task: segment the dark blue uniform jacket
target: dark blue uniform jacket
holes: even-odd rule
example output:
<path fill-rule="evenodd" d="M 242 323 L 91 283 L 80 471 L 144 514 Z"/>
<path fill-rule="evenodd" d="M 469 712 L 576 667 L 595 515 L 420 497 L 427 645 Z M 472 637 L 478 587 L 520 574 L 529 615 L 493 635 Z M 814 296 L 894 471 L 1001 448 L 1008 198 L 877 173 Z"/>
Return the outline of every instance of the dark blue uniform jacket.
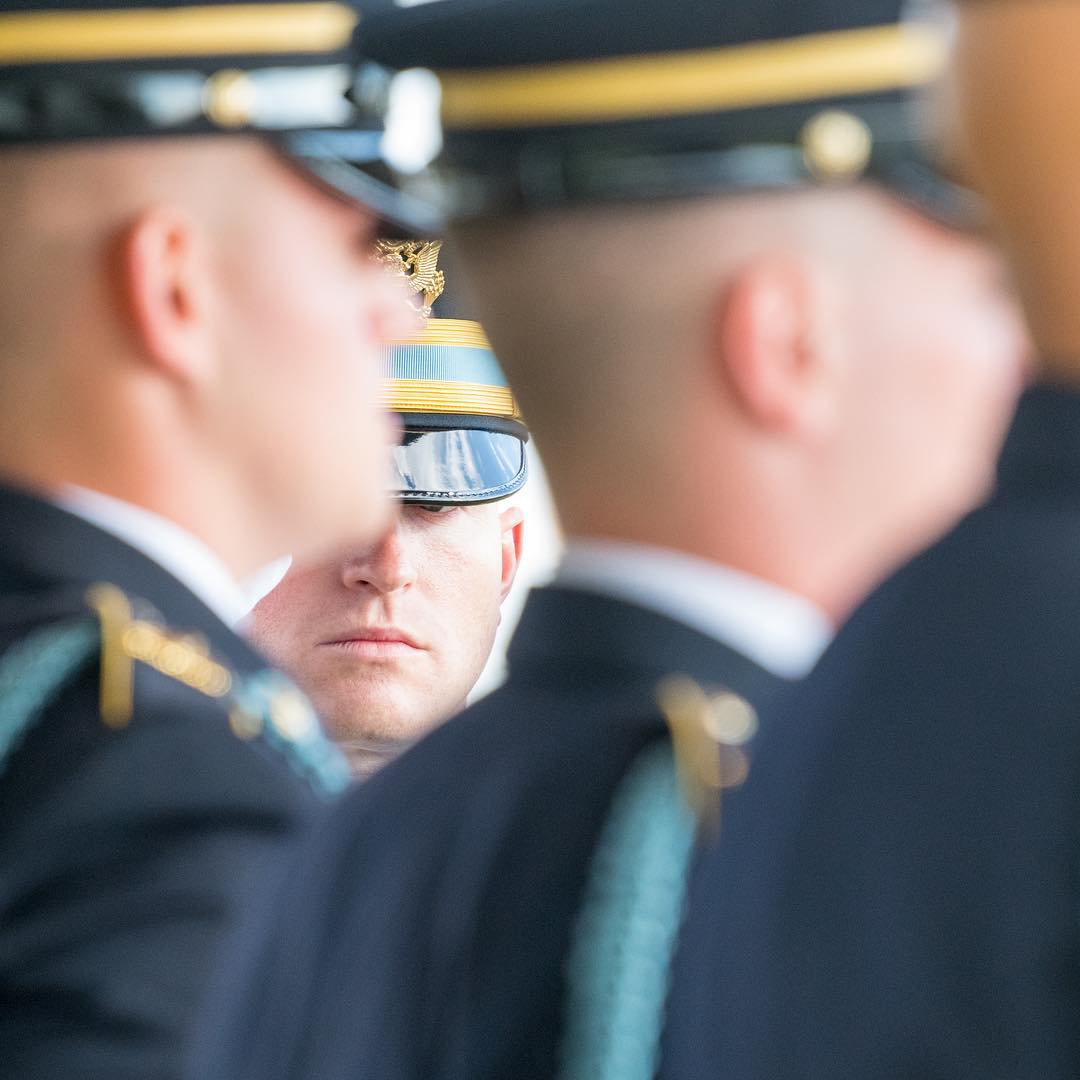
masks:
<path fill-rule="evenodd" d="M 1024 398 L 1001 460 L 998 490 L 990 503 L 884 587 L 839 637 L 793 708 L 766 729 L 747 785 L 728 801 L 719 852 L 704 858 L 693 885 L 667 1032 L 668 1068 L 678 1078 L 841 1080 L 1046 1080 L 1080 1076 L 1080 394 L 1039 387 Z"/>
<path fill-rule="evenodd" d="M 274 877 L 276 860 L 317 815 L 321 803 L 280 753 L 258 738 L 243 742 L 231 732 L 224 704 L 144 664 L 135 664 L 131 722 L 117 731 L 101 722 L 97 656 L 89 657 L 0 763 L 0 1075 L 6 1080 L 162 1080 L 177 1077 L 192 1021 L 223 935 L 266 873 Z M 132 548 L 80 519 L 26 494 L 0 487 L 0 656 L 40 629 L 81 618 L 94 622 L 83 596 L 91 582 L 112 582 L 175 632 L 199 632 L 216 662 L 239 674 L 258 671 L 266 664 L 177 580 Z"/>
<path fill-rule="evenodd" d="M 550 588 L 532 593 L 512 646 L 508 682 L 343 800 L 280 896 L 267 898 L 262 925 L 249 933 L 231 984 L 212 1007 L 190 1080 L 524 1080 L 553 1077 L 562 1019 L 564 959 L 594 845 L 616 785 L 642 748 L 666 731 L 653 699 L 658 680 L 672 671 L 728 687 L 762 707 L 785 685 L 730 649 L 678 623 L 635 606 L 579 592 Z"/>

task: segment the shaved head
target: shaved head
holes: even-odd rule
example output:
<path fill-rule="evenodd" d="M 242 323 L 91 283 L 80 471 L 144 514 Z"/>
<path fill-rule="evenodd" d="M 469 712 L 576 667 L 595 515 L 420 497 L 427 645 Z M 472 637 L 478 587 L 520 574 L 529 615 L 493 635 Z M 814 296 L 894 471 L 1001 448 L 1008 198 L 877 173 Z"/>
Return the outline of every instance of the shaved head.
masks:
<path fill-rule="evenodd" d="M 948 526 L 986 490 L 1001 435 L 1018 391 L 1026 344 L 1016 305 L 1005 289 L 1001 259 L 984 241 L 940 228 L 872 185 L 672 202 L 586 208 L 462 226 L 458 237 L 486 326 L 543 455 L 560 513 L 570 533 L 611 536 L 687 549 L 775 580 L 777 563 L 808 566 L 807 543 L 833 551 L 850 566 L 818 566 L 818 578 L 849 578 L 847 595 L 820 598 L 831 611 L 842 607 L 886 569 Z M 813 597 L 815 583 L 785 582 Z M 782 553 L 783 534 L 799 538 Z"/>
<path fill-rule="evenodd" d="M 0 272 L 6 285 L 0 292 L 0 358 L 28 353 L 58 355 L 42 338 L 54 322 L 59 309 L 85 297 L 87 288 L 96 284 L 100 250 L 141 211 L 160 201 L 177 202 L 223 228 L 228 224 L 228 209 L 237 205 L 236 191 L 230 191 L 229 175 L 239 182 L 253 161 L 270 154 L 257 140 L 208 138 L 75 144 L 53 147 L 6 150 L 0 157 L 0 188 L 5 194 L 0 216 Z M 100 299 L 96 287 L 92 299 Z"/>
<path fill-rule="evenodd" d="M 391 427 L 377 397 L 380 342 L 395 333 L 407 310 L 396 288 L 372 259 L 375 216 L 328 193 L 258 137 L 126 140 L 10 150 L 0 153 L 0 281 L 0 472 L 47 491 L 59 482 L 78 484 L 151 507 L 203 537 L 242 575 L 285 551 L 312 553 L 383 529 L 390 512 L 385 496 Z M 342 499 L 342 461 L 355 471 Z"/>
<path fill-rule="evenodd" d="M 670 464 L 659 457 L 670 446 L 693 367 L 701 364 L 710 332 L 709 311 L 718 280 L 725 280 L 750 253 L 762 250 L 782 234 L 781 222 L 807 223 L 808 217 L 793 211 L 803 198 L 787 196 L 773 200 L 737 200 L 592 209 L 462 228 L 460 238 L 478 294 L 485 302 L 484 318 L 563 500 L 576 488 L 593 493 L 630 465 L 661 477 L 670 475 Z"/>
<path fill-rule="evenodd" d="M 657 484 L 668 484 L 686 448 L 677 439 L 690 396 L 718 374 L 712 358 L 719 342 L 725 297 L 741 273 L 760 261 L 783 261 L 810 270 L 825 268 L 819 286 L 844 293 L 854 310 L 867 267 L 877 265 L 892 231 L 906 225 L 905 214 L 884 194 L 868 188 L 800 192 L 582 210 L 463 228 L 461 238 L 478 293 L 486 303 L 484 317 L 550 470 L 563 493 L 578 487 L 588 500 L 597 490 L 618 491 L 612 481 L 632 469 L 639 484 L 655 474 Z"/>

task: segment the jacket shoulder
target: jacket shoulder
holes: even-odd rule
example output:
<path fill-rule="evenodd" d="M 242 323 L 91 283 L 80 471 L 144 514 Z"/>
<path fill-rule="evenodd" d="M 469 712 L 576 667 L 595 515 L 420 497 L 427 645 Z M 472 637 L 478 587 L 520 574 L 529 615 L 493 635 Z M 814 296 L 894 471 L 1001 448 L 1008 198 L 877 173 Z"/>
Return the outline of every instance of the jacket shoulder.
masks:
<path fill-rule="evenodd" d="M 334 746 L 327 740 L 308 701 L 286 677 L 271 669 L 254 672 L 237 671 L 213 653 L 204 637 L 196 632 L 174 630 L 116 586 L 102 583 L 79 595 L 65 589 L 17 602 L 8 597 L 0 613 L 0 773 L 29 731 L 68 694 L 74 682 L 90 678 L 96 686 L 95 713 L 103 733 L 138 733 L 147 725 L 211 719 L 208 731 L 226 733 L 234 743 L 249 744 L 261 755 L 275 760 L 317 795 L 329 797 L 341 791 L 348 782 L 348 768 Z M 79 709 L 87 711 L 87 700 L 82 697 Z"/>

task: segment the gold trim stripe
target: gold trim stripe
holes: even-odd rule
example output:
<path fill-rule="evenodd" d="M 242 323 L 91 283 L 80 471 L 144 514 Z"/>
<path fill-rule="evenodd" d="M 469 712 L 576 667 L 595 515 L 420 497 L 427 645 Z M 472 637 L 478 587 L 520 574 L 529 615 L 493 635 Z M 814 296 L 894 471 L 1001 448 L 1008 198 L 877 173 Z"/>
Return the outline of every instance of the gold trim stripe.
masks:
<path fill-rule="evenodd" d="M 472 320 L 429 318 L 424 328 L 413 335 L 387 342 L 390 346 L 415 345 L 442 345 L 474 348 L 492 351 L 490 343 L 480 324 Z"/>
<path fill-rule="evenodd" d="M 879 92 L 927 84 L 943 72 L 948 53 L 945 36 L 924 23 L 832 32 L 773 42 L 667 54 L 474 71 L 441 71 L 443 124 L 447 129 L 476 129 L 658 117 L 794 103 L 828 97 Z"/>
<path fill-rule="evenodd" d="M 22 13 L 0 14 L 0 63 L 19 64 L 168 57 L 269 54 L 298 54 L 331 52 L 347 45 L 358 20 L 357 13 L 344 3 L 305 3 L 217 5 L 154 9 L 108 9 L 73 12 Z"/>
<path fill-rule="evenodd" d="M 516 419 L 521 416 L 509 388 L 472 383 L 416 379 L 386 379 L 383 384 L 383 406 L 393 412 L 481 415 Z"/>

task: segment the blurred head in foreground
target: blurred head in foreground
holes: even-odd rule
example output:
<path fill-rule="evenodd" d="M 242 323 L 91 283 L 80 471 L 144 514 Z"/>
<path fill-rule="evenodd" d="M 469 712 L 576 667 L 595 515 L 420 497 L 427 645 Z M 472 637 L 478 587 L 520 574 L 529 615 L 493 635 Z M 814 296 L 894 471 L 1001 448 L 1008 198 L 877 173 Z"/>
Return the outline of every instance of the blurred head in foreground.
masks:
<path fill-rule="evenodd" d="M 901 23 L 897 1 L 721 5 L 687 1 L 667 7 L 660 27 L 639 0 L 466 2 L 415 8 L 373 28 L 372 47 L 388 63 L 433 66 L 441 79 L 445 148 L 437 180 L 489 331 L 541 448 L 567 533 L 618 537 L 691 551 L 765 578 L 811 598 L 838 619 L 886 572 L 945 529 L 984 495 L 1021 380 L 1027 339 L 997 251 L 985 240 L 975 198 L 949 180 L 927 147 L 920 99 L 937 80 L 947 53 L 944 30 L 928 23 Z"/>
<path fill-rule="evenodd" d="M 1080 284 L 1080 233 L 1075 193 L 1080 182 L 1080 134 L 1074 121 L 1080 94 L 1080 70 L 1075 61 L 1080 42 L 1080 6 L 1055 0 L 1008 0 L 996 3 L 961 2 L 956 5 L 958 25 L 953 94 L 966 164 L 993 207 L 1013 263 L 1042 363 L 1051 373 L 1076 381 L 1080 373 L 1080 308 L 1076 301 Z"/>
<path fill-rule="evenodd" d="M 421 330 L 387 347 L 383 402 L 400 417 L 403 438 L 394 453 L 394 491 L 400 511 L 397 521 L 374 542 L 345 545 L 320 561 L 295 563 L 281 583 L 255 607 L 250 631 L 257 644 L 304 688 L 358 773 L 367 773 L 441 721 L 461 709 L 490 654 L 500 616 L 500 606 L 513 582 L 521 551 L 523 526 L 520 508 L 505 501 L 525 484 L 527 431 L 481 327 L 466 314 L 454 283 L 438 267 L 439 243 L 381 242 L 378 249 L 386 267 L 406 279 L 426 322 Z"/>
<path fill-rule="evenodd" d="M 409 203 L 362 171 L 378 164 L 382 124 L 380 105 L 356 92 L 367 69 L 354 52 L 355 8 L 337 3 L 192 5 L 150 1 L 137 7 L 97 11 L 76 3 L 18 3 L 0 19 L 0 473 L 46 493 L 73 483 L 152 509 L 203 539 L 240 578 L 281 551 L 381 529 L 390 510 L 384 495 L 387 428 L 378 404 L 378 343 L 400 325 L 400 298 L 369 255 L 377 224 L 385 214 L 410 218 Z M 352 467 L 347 499 L 329 476 L 344 460 Z"/>

